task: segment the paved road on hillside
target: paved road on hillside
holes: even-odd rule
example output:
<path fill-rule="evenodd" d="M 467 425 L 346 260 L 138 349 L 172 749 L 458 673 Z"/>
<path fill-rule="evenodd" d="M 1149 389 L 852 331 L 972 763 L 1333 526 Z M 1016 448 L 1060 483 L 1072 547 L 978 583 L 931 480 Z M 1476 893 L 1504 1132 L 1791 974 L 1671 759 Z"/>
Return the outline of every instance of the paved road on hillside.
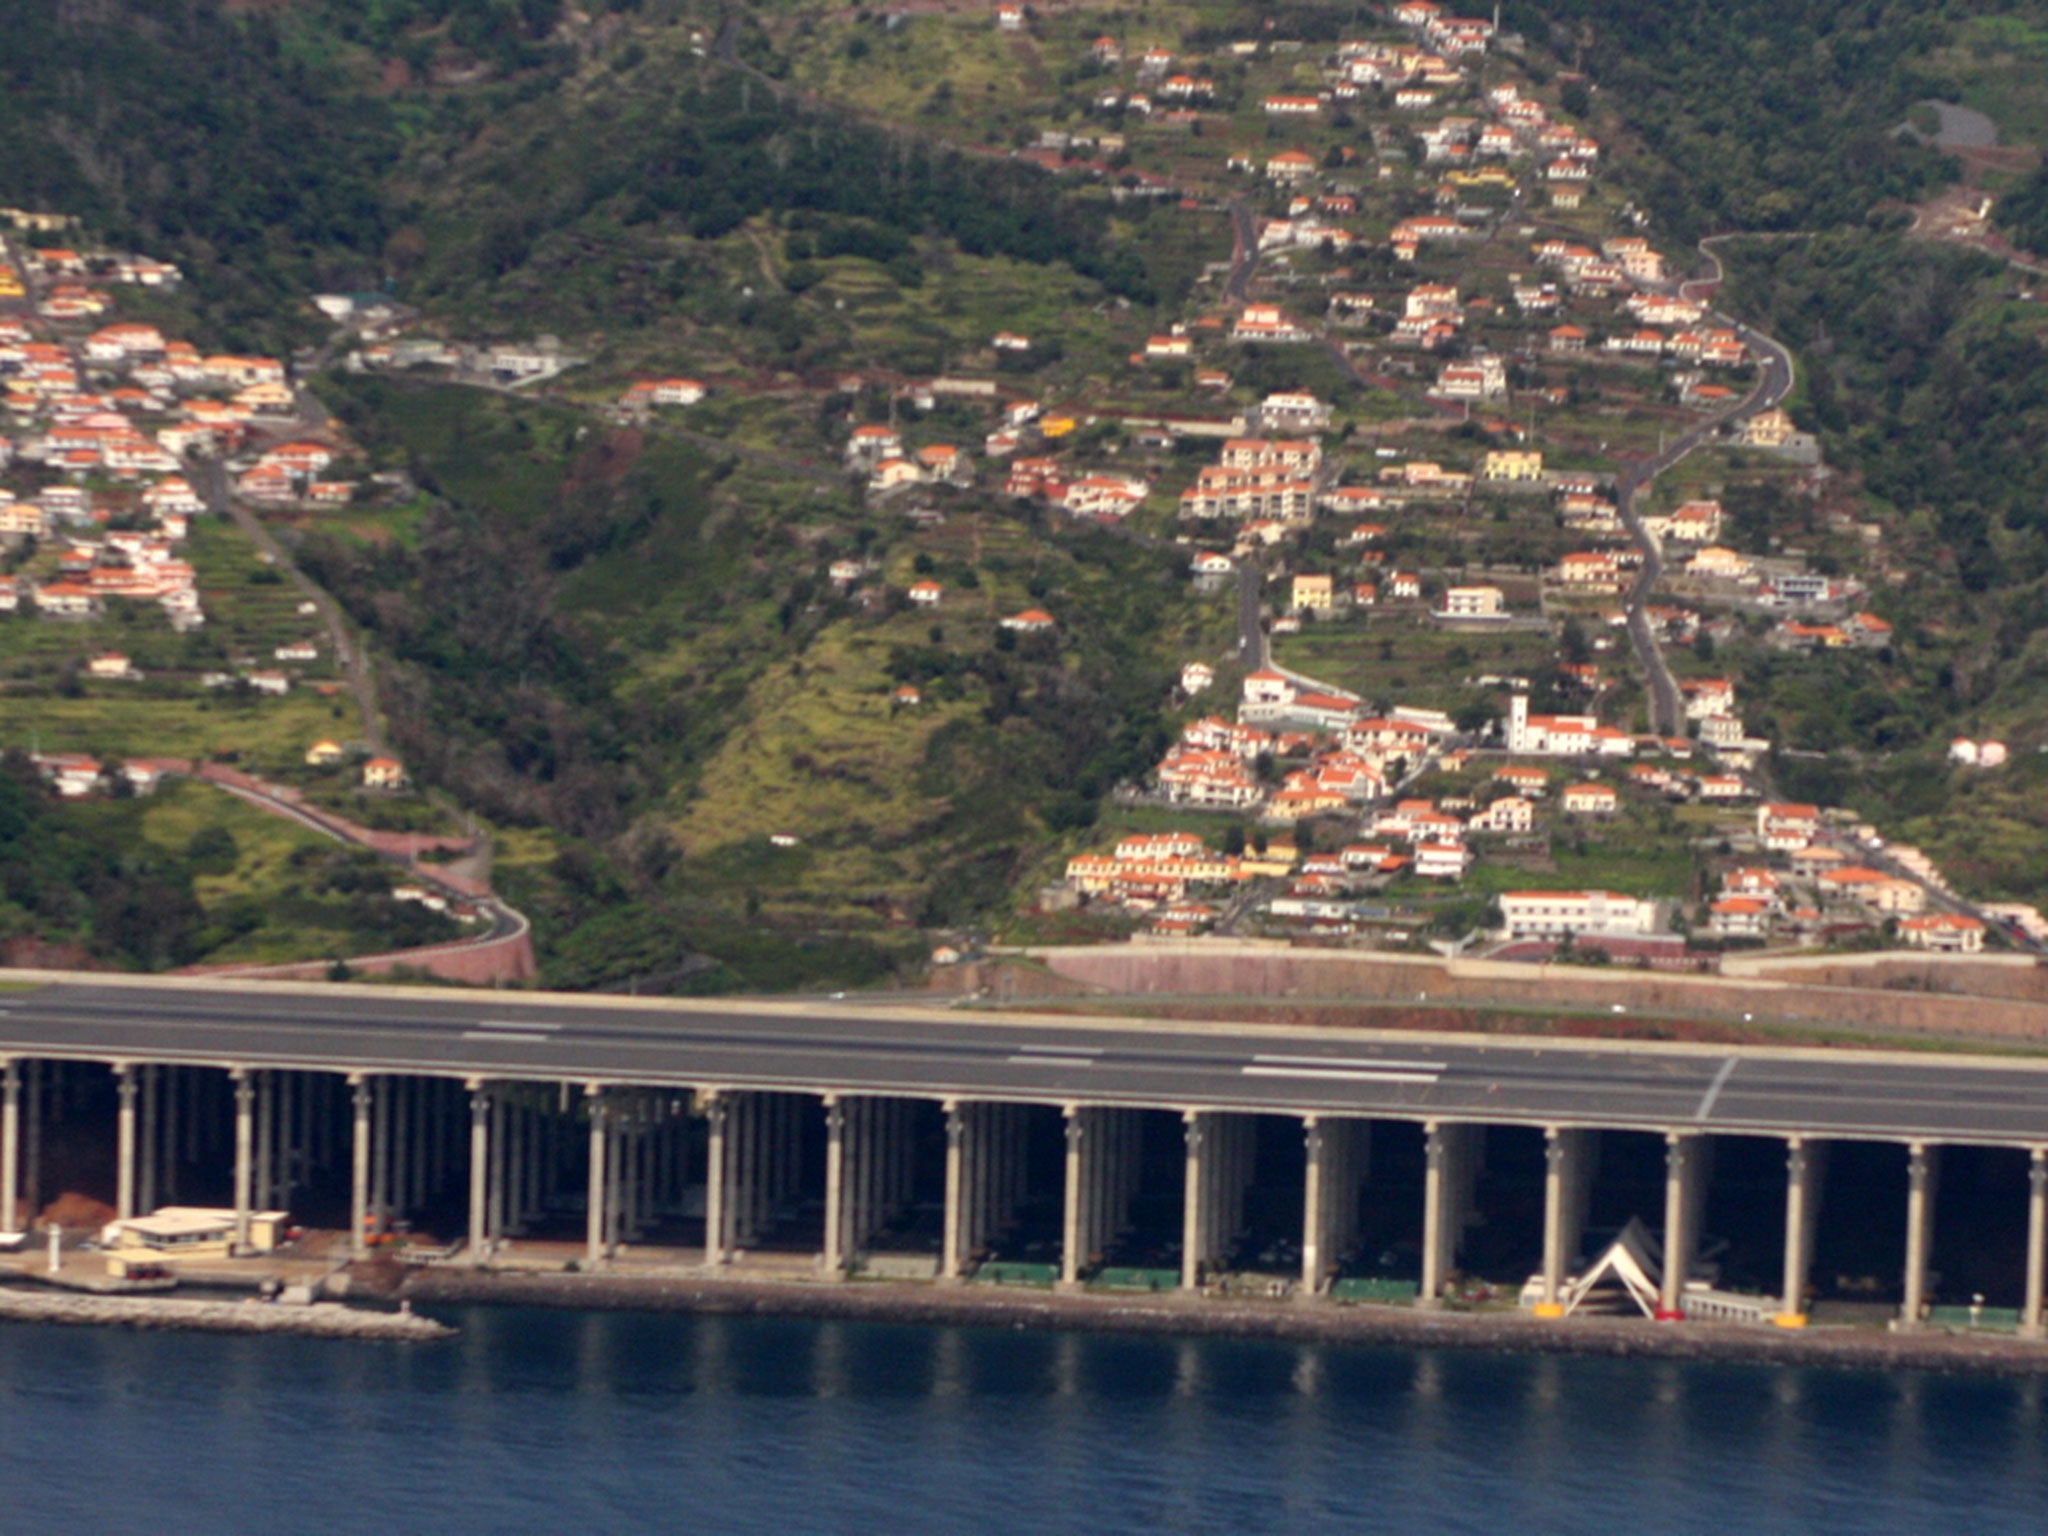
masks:
<path fill-rule="evenodd" d="M 1624 603 L 1628 629 L 1651 689 L 1652 730 L 1673 737 L 1683 733 L 1685 714 L 1681 693 L 1658 644 L 1648 613 L 1651 598 L 1664 573 L 1662 551 L 1644 527 L 1635 506 L 1637 496 L 1699 446 L 1717 436 L 1723 428 L 1778 405 L 1790 394 L 1796 373 L 1791 353 L 1780 342 L 1726 315 L 1709 310 L 1709 318 L 1736 333 L 1760 360 L 1760 376 L 1754 389 L 1740 405 L 1693 428 L 1650 459 L 1623 464 L 1617 473 L 1616 502 L 1620 518 L 1642 554 L 1644 564 Z M 1706 254 L 1714 263 L 1718 282 L 1720 262 L 1709 249 Z"/>
<path fill-rule="evenodd" d="M 227 516 L 314 607 L 330 648 L 357 703 L 364 740 L 374 753 L 386 750 L 372 664 L 366 648 L 355 646 L 337 600 L 300 569 L 289 553 L 250 510 L 231 497 L 225 466 L 219 459 L 205 459 L 194 464 L 189 474 L 196 492 L 214 512 Z"/>
<path fill-rule="evenodd" d="M 604 1002 L 582 997 L 254 985 L 242 988 L 72 977 L 0 997 L 0 1049 L 21 1053 L 695 1087 L 758 1087 L 1170 1108 L 1213 1106 L 1250 1110 L 1781 1134 L 1793 1131 L 1884 1139 L 2048 1143 L 2048 1062 L 1561 1042 L 1528 1045 L 1342 1030 L 1061 1020 L 886 1005 L 821 1002 Z"/>

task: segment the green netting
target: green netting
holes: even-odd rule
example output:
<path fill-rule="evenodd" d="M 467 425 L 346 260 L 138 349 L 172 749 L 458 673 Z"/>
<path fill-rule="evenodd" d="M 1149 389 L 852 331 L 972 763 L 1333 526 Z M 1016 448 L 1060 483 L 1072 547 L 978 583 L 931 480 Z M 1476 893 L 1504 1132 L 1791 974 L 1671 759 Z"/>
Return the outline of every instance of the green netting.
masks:
<path fill-rule="evenodd" d="M 1178 1289 L 1181 1283 L 1181 1275 L 1178 1269 L 1161 1269 L 1126 1267 L 1104 1267 L 1088 1283 L 1092 1288 L 1154 1292 Z"/>
<path fill-rule="evenodd" d="M 997 1284 L 1051 1286 L 1058 1282 L 1060 1271 L 1057 1265 L 1017 1261 L 996 1261 L 982 1264 L 971 1277 L 975 1282 Z"/>
<path fill-rule="evenodd" d="M 1342 1301 L 1396 1303 L 1412 1302 L 1419 1295 L 1419 1283 L 1415 1281 L 1383 1278 L 1342 1278 L 1333 1282 L 1330 1288 L 1331 1298 Z"/>
<path fill-rule="evenodd" d="M 1973 1309 L 1967 1306 L 1935 1306 L 1930 1309 L 1929 1322 L 1935 1326 L 1950 1329 L 2005 1332 L 2016 1332 L 2020 1323 L 2019 1309 L 1988 1307 L 1977 1309 L 1973 1318 Z"/>

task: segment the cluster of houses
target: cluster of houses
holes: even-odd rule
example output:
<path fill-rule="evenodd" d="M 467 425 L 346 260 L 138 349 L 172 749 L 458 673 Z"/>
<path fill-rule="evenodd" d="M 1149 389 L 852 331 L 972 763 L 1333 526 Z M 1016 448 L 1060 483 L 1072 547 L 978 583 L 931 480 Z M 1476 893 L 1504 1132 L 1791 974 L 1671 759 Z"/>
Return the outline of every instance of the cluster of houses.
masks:
<path fill-rule="evenodd" d="M 337 456 L 334 448 L 316 441 L 294 441 L 266 449 L 235 479 L 235 495 L 253 504 L 272 507 L 294 506 L 331 507 L 347 505 L 356 497 L 359 481 L 329 475 Z"/>
<path fill-rule="evenodd" d="M 157 759 L 104 760 L 77 753 L 35 753 L 30 759 L 40 776 L 64 799 L 87 799 L 119 791 L 135 795 L 153 794 L 167 775 L 183 771 L 183 763 Z"/>
<path fill-rule="evenodd" d="M 1324 934 L 1354 933 L 1367 913 L 1386 917 L 1391 908 L 1367 908 L 1356 898 L 1382 890 L 1398 876 L 1456 882 L 1471 870 L 1477 849 L 1496 837 L 1508 848 L 1531 844 L 1553 814 L 1576 820 L 1616 815 L 1621 798 L 1615 787 L 1595 780 L 1559 784 L 1550 769 L 1508 762 L 1491 769 L 1485 792 L 1397 800 L 1374 811 L 1356 805 L 1356 839 L 1324 852 L 1303 852 L 1289 833 L 1242 853 L 1219 853 L 1191 831 L 1126 836 L 1110 852 L 1077 854 L 1065 866 L 1067 898 L 1105 904 L 1142 917 L 1154 936 L 1191 936 L 1208 930 L 1222 913 L 1216 902 L 1260 879 L 1269 882 L 1246 909 L 1277 925 L 1297 924 Z M 1802 804 L 1768 803 L 1756 807 L 1750 854 L 1720 871 L 1718 892 L 1702 903 L 1697 931 L 1717 942 L 1811 945 L 1888 928 L 1899 943 L 1942 953 L 1977 953 L 1990 930 L 1984 920 L 1955 909 L 1953 893 L 1917 849 L 1888 850 L 1885 869 L 1871 867 L 1834 844 L 1871 842 L 1867 826 L 1830 839 L 1845 815 Z M 1500 894 L 1497 936 L 1503 958 L 1545 958 L 1572 943 L 1662 964 L 1683 955 L 1685 940 L 1671 931 L 1680 903 L 1601 890 L 1524 889 Z M 1192 726 L 1176 757 L 1211 752 L 1222 760 L 1291 749 L 1284 737 L 1210 719 Z M 1452 771 L 1470 767 L 1470 754 L 1454 750 L 1434 764 Z M 1554 814 L 1538 808 L 1554 797 Z"/>
<path fill-rule="evenodd" d="M 531 342 L 473 344 L 450 341 L 437 337 L 408 335 L 377 342 L 349 351 L 342 363 L 350 372 L 404 372 L 425 369 L 446 371 L 464 378 L 510 388 L 520 388 L 548 381 L 585 360 L 564 351 L 557 337 L 543 336 Z"/>
<path fill-rule="evenodd" d="M 158 604 L 178 630 L 197 628 L 205 618 L 193 568 L 178 550 L 205 504 L 183 472 L 184 456 L 225 450 L 239 441 L 264 405 L 250 394 L 267 380 L 282 386 L 282 366 L 273 360 L 202 355 L 146 323 L 114 323 L 94 329 L 50 326 L 46 317 L 0 313 L 0 398 L 7 424 L 0 436 L 0 467 L 12 466 L 25 495 L 0 486 L 0 542 L 41 552 L 22 574 L 0 579 L 0 612 L 63 620 L 93 620 L 115 599 Z M 71 252 L 42 250 L 33 263 L 41 271 L 72 275 Z M 110 281 L 78 257 L 76 276 Z"/>
<path fill-rule="evenodd" d="M 0 613 L 71 622 L 101 618 L 117 602 L 156 604 L 179 632 L 207 622 L 196 573 L 184 550 L 194 519 L 209 510 L 187 465 L 230 455 L 297 425 L 298 399 L 280 359 L 204 353 L 147 322 L 104 319 L 110 283 L 165 286 L 178 278 L 143 259 L 48 248 L 0 249 L 0 266 L 30 300 L 0 316 L 0 468 L 11 471 L 0 491 L 0 543 L 13 550 L 16 573 L 0 579 Z M 335 450 L 317 441 L 287 441 L 241 463 L 232 490 L 253 503 L 272 505 L 347 501 L 354 486 L 328 478 Z M 201 679 L 218 687 L 244 683 L 260 692 L 287 692 L 291 677 L 250 657 L 238 672 Z M 141 675 L 122 654 L 109 652 L 87 658 L 83 674 L 94 680 L 133 680 Z M 100 300 L 89 313 L 58 312 L 42 299 L 60 285 L 85 287 Z M 297 640 L 275 647 L 280 663 L 317 659 L 315 643 Z M 10 221 L 55 218 L 12 211 Z"/>
<path fill-rule="evenodd" d="M 165 476 L 136 495 L 131 490 L 122 497 L 126 527 L 112 528 L 110 502 L 74 485 L 48 486 L 30 498 L 16 498 L 0 489 L 0 542 L 56 545 L 55 560 L 42 560 L 39 575 L 0 576 L 0 614 L 33 614 L 50 620 L 89 620 L 102 616 L 110 599 L 157 603 L 176 630 L 196 629 L 206 622 L 193 567 L 177 552 L 202 504 L 182 476 Z"/>
<path fill-rule="evenodd" d="M 359 764 L 361 785 L 366 789 L 393 792 L 404 790 L 411 782 L 401 761 L 383 754 L 375 754 L 349 748 L 331 740 L 324 739 L 313 744 L 304 754 L 305 765 L 318 769 L 331 770 L 355 763 Z"/>
<path fill-rule="evenodd" d="M 1982 949 L 1989 927 L 1980 918 L 1941 907 L 1941 900 L 1954 895 L 1926 855 L 1906 845 L 1883 850 L 1883 868 L 1859 861 L 1858 849 L 1873 849 L 1878 843 L 1867 826 L 1855 826 L 1851 818 L 1810 804 L 1774 802 L 1756 808 L 1754 842 L 1762 861 L 1735 865 L 1721 872 L 1719 893 L 1707 903 L 1706 932 L 1721 939 L 1812 943 L 1856 936 L 1889 924 L 1899 941 L 1911 947 L 1951 953 L 1974 953 Z"/>

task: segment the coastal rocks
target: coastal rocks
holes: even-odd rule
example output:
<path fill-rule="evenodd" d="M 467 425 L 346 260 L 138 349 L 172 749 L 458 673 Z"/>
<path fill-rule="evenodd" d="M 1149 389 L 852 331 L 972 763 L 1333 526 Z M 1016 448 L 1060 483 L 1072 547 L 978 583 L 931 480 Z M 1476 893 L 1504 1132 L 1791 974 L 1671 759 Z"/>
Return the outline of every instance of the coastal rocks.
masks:
<path fill-rule="evenodd" d="M 365 1311 L 329 1303 L 282 1305 L 160 1297 L 112 1296 L 77 1293 L 56 1294 L 0 1288 L 0 1321 L 129 1327 L 133 1329 L 291 1335 L 373 1341 L 431 1342 L 453 1336 L 456 1329 L 408 1310 L 395 1313 Z"/>

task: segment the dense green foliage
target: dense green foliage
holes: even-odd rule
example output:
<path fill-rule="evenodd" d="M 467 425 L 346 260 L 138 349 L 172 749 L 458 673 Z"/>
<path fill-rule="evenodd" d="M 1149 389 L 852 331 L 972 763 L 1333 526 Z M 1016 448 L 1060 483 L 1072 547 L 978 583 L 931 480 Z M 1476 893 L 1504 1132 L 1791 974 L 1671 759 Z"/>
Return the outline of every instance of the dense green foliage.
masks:
<path fill-rule="evenodd" d="M 414 548 L 319 538 L 305 546 L 306 563 L 396 660 L 385 679 L 392 737 L 419 771 L 499 820 L 550 827 L 564 851 L 544 877 L 512 876 L 506 892 L 535 918 L 545 980 L 558 985 L 778 986 L 870 979 L 895 967 L 900 939 L 775 923 L 757 913 L 761 896 L 806 888 L 804 858 L 749 841 L 681 850 L 657 826 L 728 735 L 746 729 L 750 686 L 773 668 L 796 665 L 829 628 L 877 621 L 823 584 L 803 534 L 826 510 L 814 499 L 786 518 L 756 506 L 736 516 L 718 466 L 676 439 L 627 430 L 584 434 L 570 412 L 468 392 L 354 379 L 329 397 L 375 457 L 404 465 L 439 498 Z M 931 736 L 914 787 L 932 813 L 914 834 L 918 922 L 967 923 L 1004 898 L 1051 832 L 1089 825 L 1114 785 L 1142 773 L 1164 747 L 1170 669 L 1145 659 L 1187 604 L 1184 557 L 1085 526 L 1042 524 L 1029 594 L 1066 615 L 1059 644 L 950 620 L 945 641 L 896 648 L 887 670 L 936 701 L 977 704 Z M 681 642 L 697 648 L 695 666 L 656 692 L 639 685 L 640 662 Z M 968 567 L 939 567 L 942 576 L 969 589 L 982 578 Z"/>
<path fill-rule="evenodd" d="M 2035 254 L 2048 253 L 2048 158 L 2044 160 L 2024 181 L 1995 205 L 1994 217 L 2016 245 Z"/>
<path fill-rule="evenodd" d="M 1965 590 L 2032 585 L 2048 573 L 2048 512 L 2040 498 L 2041 470 L 2048 453 L 2048 355 L 2033 324 L 1997 303 L 2002 268 L 1987 258 L 1860 231 L 1796 242 L 1757 242 L 1742 249 L 1734 293 L 1743 307 L 1804 353 L 1810 417 L 1828 439 L 1831 458 L 1858 468 L 1872 492 L 1907 512 L 1924 511 Z"/>
<path fill-rule="evenodd" d="M 674 623 L 717 617 L 755 537 L 737 524 L 711 549 L 699 544 L 710 470 L 698 453 L 670 439 L 647 451 L 636 433 L 579 440 L 579 418 L 560 409 L 500 410 L 473 392 L 413 390 L 369 380 L 333 399 L 370 452 L 406 466 L 437 500 L 415 549 L 314 540 L 305 551 L 308 565 L 401 663 L 390 681 L 390 725 L 408 760 L 491 815 L 557 825 L 578 836 L 608 837 L 622 830 L 627 807 L 652 789 L 647 753 L 672 770 L 705 741 L 691 730 L 696 711 L 718 712 L 720 691 L 662 708 L 628 707 L 614 692 L 619 658 L 610 643 L 615 626 L 658 605 Z M 579 612 L 578 589 L 621 576 L 620 601 Z"/>
<path fill-rule="evenodd" d="M 910 235 L 945 238 L 970 255 L 1001 255 L 1041 264 L 1063 262 L 1128 297 L 1148 302 L 1157 297 L 1141 256 L 1108 240 L 1103 205 L 1066 194 L 1047 173 L 1027 163 L 970 155 L 797 103 L 750 79 L 719 72 L 680 82 L 651 61 L 614 79 L 607 93 L 572 106 L 547 98 L 509 116 L 462 154 L 446 184 L 420 189 L 429 253 L 416 290 L 422 298 L 473 301 L 545 315 L 568 312 L 569 269 L 611 268 L 603 299 L 618 304 L 618 284 L 654 279 L 672 300 L 693 278 L 688 258 L 668 263 L 653 235 L 716 238 L 764 211 L 815 215 L 797 254 L 859 254 L 887 263 L 911 258 Z"/>
<path fill-rule="evenodd" d="M 1880 199 L 1917 197 L 1949 173 L 1940 155 L 1893 131 L 1927 89 L 1914 63 L 1946 35 L 1945 13 L 1913 0 L 1727 0 L 1717 3 L 1643 5 L 1634 0 L 1533 0 L 1511 9 L 1512 20 L 1583 68 L 1599 88 L 1598 103 L 1615 112 L 1658 162 L 1640 177 L 1640 199 L 1664 228 L 1693 235 L 1717 230 L 1813 228 L 1859 221 Z"/>
<path fill-rule="evenodd" d="M 382 56 L 398 56 L 416 73 L 425 73 L 438 51 L 451 48 L 488 61 L 506 73 L 541 62 L 543 45 L 560 21 L 564 8 L 561 0 L 346 0 L 324 6 L 322 19 L 337 37 Z"/>
<path fill-rule="evenodd" d="M 226 330 L 271 333 L 276 310 L 294 311 L 309 282 L 372 277 L 387 228 L 380 181 L 396 145 L 382 107 L 290 57 L 264 14 L 232 14 L 216 0 L 121 0 L 89 8 L 56 0 L 24 0 L 7 8 L 0 52 L 0 200 L 77 212 L 120 242 L 174 259 L 190 273 Z"/>
<path fill-rule="evenodd" d="M 444 941 L 460 933 L 453 921 L 418 904 L 393 902 L 390 866 L 369 853 L 334 848 L 313 838 L 292 854 L 289 886 L 260 897 L 250 891 L 203 900 L 195 884 L 199 877 L 226 875 L 237 862 L 236 839 L 221 823 L 203 824 L 183 847 L 165 848 L 145 835 L 144 822 L 155 802 L 130 798 L 90 802 L 62 802 L 21 753 L 0 756 L 0 943 L 15 939 L 67 948 L 98 963 L 124 969 L 159 970 L 198 962 L 251 935 L 318 931 L 335 936 L 339 953 L 356 954 Z M 219 792 L 189 785 L 188 793 L 211 795 Z"/>
<path fill-rule="evenodd" d="M 96 958 L 138 969 L 159 969 L 193 960 L 202 952 L 200 933 L 205 918 L 191 889 L 192 869 L 120 836 L 113 825 L 85 826 L 64 808 L 25 758 L 12 752 L 0 761 L 0 937 L 33 936 L 44 940 L 81 940 Z"/>

